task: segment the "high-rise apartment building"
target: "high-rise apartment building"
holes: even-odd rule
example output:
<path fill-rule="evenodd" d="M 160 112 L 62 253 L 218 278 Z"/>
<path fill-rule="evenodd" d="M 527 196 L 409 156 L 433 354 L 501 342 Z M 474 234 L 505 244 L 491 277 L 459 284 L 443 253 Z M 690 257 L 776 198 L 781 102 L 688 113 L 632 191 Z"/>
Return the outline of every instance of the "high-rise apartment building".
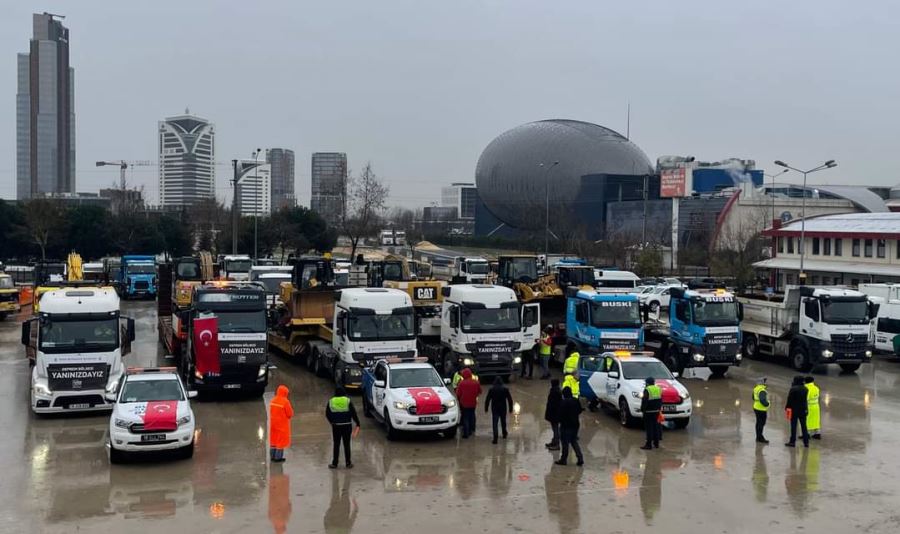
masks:
<path fill-rule="evenodd" d="M 33 34 L 28 52 L 17 54 L 18 81 L 16 99 L 16 118 L 17 154 L 16 159 L 17 199 L 28 199 L 48 194 L 75 193 L 75 125 L 74 102 L 74 70 L 69 64 L 69 30 L 58 20 L 58 16 L 47 13 L 33 14 Z"/>
<path fill-rule="evenodd" d="M 241 216 L 268 216 L 272 210 L 272 167 L 270 163 L 260 163 L 256 166 L 254 160 L 243 160 L 242 172 L 238 182 L 237 201 L 237 207 Z"/>
<path fill-rule="evenodd" d="M 267 161 L 271 167 L 271 202 L 272 210 L 277 210 L 288 207 L 292 207 L 296 205 L 296 200 L 294 183 L 295 171 L 294 165 L 295 159 L 293 150 L 278 148 L 273 148 L 268 150 L 266 155 Z"/>
<path fill-rule="evenodd" d="M 472 183 L 454 183 L 449 186 L 442 188 L 441 203 L 443 207 L 453 207 L 457 208 L 458 218 L 466 220 L 475 219 L 475 212 L 478 196 L 476 185 Z"/>
<path fill-rule="evenodd" d="M 186 109 L 184 115 L 169 117 L 158 123 L 159 149 L 159 198 L 161 206 L 178 208 L 193 205 L 200 201 L 215 197 L 215 126 L 205 119 L 190 114 Z"/>
<path fill-rule="evenodd" d="M 346 208 L 347 187 L 348 175 L 346 153 L 324 152 L 318 152 L 312 154 L 311 175 L 311 209 L 316 212 L 332 226 L 336 226 L 343 218 Z"/>

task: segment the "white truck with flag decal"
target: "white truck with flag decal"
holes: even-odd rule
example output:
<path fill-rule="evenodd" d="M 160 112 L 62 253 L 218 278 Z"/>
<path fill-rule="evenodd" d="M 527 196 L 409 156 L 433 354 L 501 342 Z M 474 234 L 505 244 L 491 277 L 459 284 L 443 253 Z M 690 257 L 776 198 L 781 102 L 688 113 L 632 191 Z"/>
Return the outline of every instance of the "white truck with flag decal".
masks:
<path fill-rule="evenodd" d="M 109 455 L 111 463 L 122 463 L 125 454 L 132 453 L 171 450 L 178 451 L 182 457 L 189 458 L 193 455 L 195 422 L 189 399 L 196 396 L 196 392 L 185 390 L 175 368 L 159 368 L 128 369 L 120 380 L 115 391 L 107 393 L 105 397 L 114 406 L 109 425 Z"/>
<path fill-rule="evenodd" d="M 134 320 L 120 316 L 120 299 L 113 288 L 85 287 L 53 289 L 43 294 L 39 316 L 23 322 L 21 342 L 27 347 L 31 369 L 31 407 L 37 413 L 109 410 L 113 406 L 106 401 L 105 394 L 114 390 L 123 372 L 122 357 L 129 353 L 135 333 Z"/>
<path fill-rule="evenodd" d="M 363 371 L 363 412 L 368 417 L 373 417 L 384 425 L 388 439 L 394 439 L 400 431 L 417 432 L 440 432 L 448 439 L 455 436 L 460 414 L 457 401 L 446 385 L 449 379 L 442 379 L 426 358 L 388 358 L 377 362 Z"/>

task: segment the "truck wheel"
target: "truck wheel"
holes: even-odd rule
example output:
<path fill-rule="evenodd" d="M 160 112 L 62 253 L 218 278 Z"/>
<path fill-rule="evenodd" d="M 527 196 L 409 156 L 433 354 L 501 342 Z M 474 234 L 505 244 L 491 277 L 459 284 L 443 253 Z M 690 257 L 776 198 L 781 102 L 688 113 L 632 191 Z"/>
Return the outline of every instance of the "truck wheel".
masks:
<path fill-rule="evenodd" d="M 321 356 L 318 350 L 314 348 L 312 352 L 313 366 L 313 372 L 316 376 L 321 377 L 325 377 L 325 371 Z"/>
<path fill-rule="evenodd" d="M 304 344 L 305 351 L 306 357 L 306 361 L 305 359 L 307 369 L 313 371 L 315 367 L 315 354 L 312 347 L 308 344 Z"/>
<path fill-rule="evenodd" d="M 759 348 L 758 344 L 758 340 L 755 335 L 749 334 L 744 337 L 742 350 L 744 356 L 750 359 L 756 359 L 758 356 L 758 352 Z"/>
<path fill-rule="evenodd" d="M 681 362 L 677 348 L 673 345 L 667 349 L 663 362 L 671 372 L 683 373 L 684 367 Z"/>
<path fill-rule="evenodd" d="M 623 427 L 627 427 L 635 425 L 635 418 L 631 415 L 629 406 L 627 402 L 624 398 L 620 398 L 619 403 L 619 414 L 620 422 Z"/>
<path fill-rule="evenodd" d="M 397 430 L 392 425 L 389 414 L 387 410 L 384 410 L 384 423 L 386 434 L 387 440 L 392 441 L 396 439 L 398 434 Z"/>
<path fill-rule="evenodd" d="M 650 311 L 654 313 L 658 313 L 660 308 L 660 303 L 656 301 L 654 301 L 650 303 L 649 307 Z"/>
<path fill-rule="evenodd" d="M 711 375 L 712 378 L 723 378 L 726 374 L 728 370 L 728 366 L 717 366 L 713 367 L 710 367 Z"/>
<path fill-rule="evenodd" d="M 859 368 L 861 364 L 859 363 L 850 363 L 848 364 L 840 364 L 840 366 L 842 370 L 842 372 L 847 373 L 852 373 L 856 372 Z"/>
<path fill-rule="evenodd" d="M 688 418 L 680 418 L 678 419 L 674 419 L 673 422 L 675 428 L 678 429 L 683 429 L 687 427 L 690 419 Z"/>
<path fill-rule="evenodd" d="M 791 362 L 794 369 L 800 372 L 807 372 L 811 370 L 813 366 L 809 363 L 809 359 L 805 349 L 801 346 L 798 345 L 793 348 L 791 352 Z"/>

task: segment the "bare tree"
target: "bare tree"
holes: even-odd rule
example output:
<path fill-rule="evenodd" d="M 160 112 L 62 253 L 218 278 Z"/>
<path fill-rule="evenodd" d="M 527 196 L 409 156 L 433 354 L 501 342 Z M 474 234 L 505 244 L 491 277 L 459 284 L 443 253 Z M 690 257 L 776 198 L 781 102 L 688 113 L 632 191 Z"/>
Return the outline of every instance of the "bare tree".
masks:
<path fill-rule="evenodd" d="M 755 208 L 751 207 L 746 217 L 737 217 L 730 225 L 726 225 L 719 229 L 718 237 L 713 245 L 713 249 L 710 260 L 711 272 L 717 276 L 732 277 L 738 289 L 744 289 L 754 283 L 756 279 L 753 264 L 763 258 L 763 250 L 767 243 L 767 239 L 761 236 L 761 232 L 765 229 L 768 213 L 765 206 Z"/>
<path fill-rule="evenodd" d="M 25 224 L 29 237 L 40 247 L 42 260 L 46 260 L 46 249 L 54 233 L 61 229 L 64 220 L 62 207 L 59 202 L 49 199 L 32 199 L 26 205 L 24 211 Z"/>
<path fill-rule="evenodd" d="M 371 162 L 367 162 L 357 177 L 348 177 L 348 187 L 346 207 L 341 223 L 341 232 L 347 236 L 351 244 L 351 258 L 355 257 L 359 241 L 363 238 L 372 236 L 378 232 L 381 221 L 381 215 L 384 210 L 389 191 L 389 187 L 382 183 L 373 170 Z"/>

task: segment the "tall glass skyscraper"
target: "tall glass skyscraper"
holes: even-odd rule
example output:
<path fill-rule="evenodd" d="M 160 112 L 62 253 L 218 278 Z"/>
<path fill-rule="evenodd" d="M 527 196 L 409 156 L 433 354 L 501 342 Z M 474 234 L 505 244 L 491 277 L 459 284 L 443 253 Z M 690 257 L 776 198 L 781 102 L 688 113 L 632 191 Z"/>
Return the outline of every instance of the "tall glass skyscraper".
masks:
<path fill-rule="evenodd" d="M 271 206 L 273 211 L 288 207 L 296 206 L 295 187 L 294 181 L 295 175 L 295 156 L 293 150 L 280 148 L 272 148 L 267 151 L 267 161 L 271 167 Z"/>
<path fill-rule="evenodd" d="M 74 101 L 74 70 L 69 64 L 69 30 L 60 23 L 59 16 L 46 13 L 33 15 L 33 34 L 28 52 L 17 54 L 18 81 L 16 98 L 17 120 L 16 128 L 17 138 L 16 174 L 18 199 L 29 199 L 49 193 L 75 193 L 75 124 Z"/>
<path fill-rule="evenodd" d="M 346 207 L 347 185 L 347 153 L 325 152 L 318 152 L 312 154 L 311 185 L 311 209 L 316 212 L 331 225 L 337 225 L 343 218 Z"/>
<path fill-rule="evenodd" d="M 169 117 L 158 124 L 159 147 L 159 198 L 161 206 L 179 208 L 193 205 L 202 200 L 215 197 L 215 126 L 207 120 L 190 114 L 186 109 L 184 115 Z"/>

